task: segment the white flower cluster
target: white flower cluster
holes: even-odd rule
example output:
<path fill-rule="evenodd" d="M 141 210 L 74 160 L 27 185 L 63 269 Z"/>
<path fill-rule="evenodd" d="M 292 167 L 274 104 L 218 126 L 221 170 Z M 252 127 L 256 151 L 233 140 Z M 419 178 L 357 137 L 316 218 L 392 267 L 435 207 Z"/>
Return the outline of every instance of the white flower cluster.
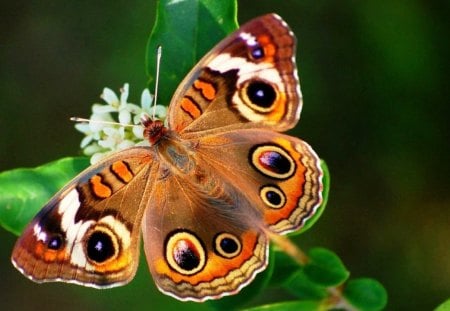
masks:
<path fill-rule="evenodd" d="M 124 149 L 136 145 L 149 145 L 148 141 L 144 140 L 142 127 L 140 122 L 142 115 L 152 116 L 155 108 L 155 117 L 161 120 L 165 119 L 167 111 L 166 107 L 161 105 L 152 106 L 153 96 L 146 88 L 142 93 L 140 106 L 128 102 L 129 87 L 127 82 L 120 91 L 120 96 L 118 97 L 115 92 L 108 88 L 104 88 L 101 97 L 107 104 L 94 103 L 92 107 L 92 114 L 88 123 L 77 123 L 74 128 L 86 135 L 81 142 L 81 147 L 84 153 L 91 157 L 90 162 L 94 164 L 107 155 L 115 151 Z"/>

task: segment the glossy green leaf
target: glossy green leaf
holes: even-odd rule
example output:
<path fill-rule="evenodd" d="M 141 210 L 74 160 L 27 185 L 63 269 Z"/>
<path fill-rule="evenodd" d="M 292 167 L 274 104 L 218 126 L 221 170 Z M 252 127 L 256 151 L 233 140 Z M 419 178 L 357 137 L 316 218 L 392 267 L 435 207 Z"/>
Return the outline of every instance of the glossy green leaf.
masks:
<path fill-rule="evenodd" d="M 321 310 L 321 303 L 318 301 L 309 301 L 303 300 L 305 301 L 290 301 L 278 303 L 259 306 L 253 308 L 245 309 L 245 311 L 282 311 L 308 311 Z"/>
<path fill-rule="evenodd" d="M 65 158 L 34 168 L 20 168 L 0 173 L 0 225 L 6 229 L 18 235 L 32 218 L 52 196 L 65 184 L 69 181 L 83 169 L 89 165 L 89 159 L 82 157 Z"/>
<path fill-rule="evenodd" d="M 435 311 L 450 311 L 450 299 L 447 300 L 436 308 Z"/>
<path fill-rule="evenodd" d="M 362 311 L 373 311 L 380 310 L 384 309 L 387 303 L 387 293 L 383 286 L 377 281 L 372 279 L 366 278 L 362 278 L 349 281 L 344 290 L 344 296 L 348 302 Z"/>
<path fill-rule="evenodd" d="M 275 247 L 272 255 L 271 262 L 274 266 L 274 271 L 271 278 L 270 282 L 271 286 L 279 286 L 283 284 L 292 277 L 292 274 L 296 271 L 302 267 L 290 256 L 285 252 L 280 249 Z"/>
<path fill-rule="evenodd" d="M 155 63 L 157 46 L 162 46 L 163 53 L 161 61 L 159 103 L 167 106 L 178 84 L 203 55 L 228 34 L 237 29 L 237 4 L 235 0 L 198 0 L 182 1 L 160 0 L 158 4 L 156 20 L 148 42 L 146 55 L 147 69 L 151 84 L 149 89 L 154 90 L 154 79 L 156 71 Z"/>
<path fill-rule="evenodd" d="M 311 218 L 306 221 L 302 228 L 298 231 L 293 233 L 293 235 L 299 234 L 303 233 L 311 228 L 317 221 L 325 210 L 328 200 L 329 191 L 330 187 L 330 174 L 328 168 L 328 167 L 325 161 L 321 159 L 320 164 L 323 172 L 323 176 L 322 180 L 323 184 L 322 197 L 322 203 L 317 209 L 315 213 Z"/>
<path fill-rule="evenodd" d="M 291 276 L 283 285 L 284 288 L 292 294 L 301 299 L 318 299 L 316 300 L 324 299 L 328 294 L 326 287 L 317 284 L 313 282 L 305 275 L 304 270 L 298 269 L 297 271 L 291 272 Z"/>
<path fill-rule="evenodd" d="M 312 248 L 308 253 L 310 261 L 305 265 L 304 270 L 305 275 L 313 282 L 320 285 L 328 287 L 331 286 L 336 286 L 341 284 L 347 280 L 350 274 L 338 256 L 332 252 L 326 249 L 322 248 Z"/>

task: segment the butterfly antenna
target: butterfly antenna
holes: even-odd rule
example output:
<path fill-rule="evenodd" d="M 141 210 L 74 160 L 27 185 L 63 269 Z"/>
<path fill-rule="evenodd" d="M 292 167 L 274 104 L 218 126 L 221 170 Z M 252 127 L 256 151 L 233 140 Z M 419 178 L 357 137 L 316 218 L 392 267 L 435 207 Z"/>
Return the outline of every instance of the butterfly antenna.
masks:
<path fill-rule="evenodd" d="M 152 118 L 154 121 L 156 114 L 156 109 L 158 90 L 159 86 L 160 66 L 162 54 L 162 47 L 159 45 L 157 48 L 156 67 L 156 73 L 155 88 L 153 106 L 153 118 Z"/>
<path fill-rule="evenodd" d="M 123 127 L 134 127 L 139 125 L 126 124 L 124 124 L 117 122 L 110 121 L 96 120 L 92 120 L 84 118 L 76 117 L 71 117 L 70 120 L 76 122 L 90 123 L 105 124 L 115 125 L 119 125 Z"/>

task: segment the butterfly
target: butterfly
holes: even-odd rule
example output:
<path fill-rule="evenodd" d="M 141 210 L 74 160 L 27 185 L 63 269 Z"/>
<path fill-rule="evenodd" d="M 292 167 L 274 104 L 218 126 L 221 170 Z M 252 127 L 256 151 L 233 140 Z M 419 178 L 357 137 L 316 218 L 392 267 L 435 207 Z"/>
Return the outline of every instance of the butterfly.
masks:
<path fill-rule="evenodd" d="M 300 229 L 322 203 L 322 173 L 319 157 L 305 141 L 282 133 L 295 126 L 300 116 L 302 100 L 295 60 L 296 39 L 289 27 L 278 15 L 268 14 L 250 21 L 222 41 L 200 60 L 178 87 L 169 105 L 166 125 L 159 120 L 143 119 L 144 134 L 151 147 L 137 146 L 114 153 L 83 171 L 52 198 L 27 226 L 15 245 L 12 255 L 14 267 L 35 282 L 60 281 L 98 288 L 107 288 L 127 284 L 136 274 L 142 232 L 145 253 L 150 271 L 157 286 L 162 292 L 181 300 L 203 301 L 237 293 L 267 267 L 270 234 L 284 234 Z"/>

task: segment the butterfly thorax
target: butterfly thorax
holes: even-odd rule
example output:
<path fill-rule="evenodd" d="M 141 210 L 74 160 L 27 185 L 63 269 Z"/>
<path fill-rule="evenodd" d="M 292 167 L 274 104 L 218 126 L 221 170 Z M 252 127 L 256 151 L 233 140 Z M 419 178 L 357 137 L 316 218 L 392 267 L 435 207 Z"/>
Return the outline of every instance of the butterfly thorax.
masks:
<path fill-rule="evenodd" d="M 149 140 L 151 146 L 158 144 L 158 143 L 167 131 L 167 128 L 166 128 L 161 120 L 153 120 L 148 117 L 149 116 L 144 116 L 141 120 L 141 122 L 144 127 L 144 137 Z"/>
<path fill-rule="evenodd" d="M 178 133 L 165 127 L 165 126 L 161 120 L 153 120 L 148 117 L 142 117 L 142 124 L 144 127 L 144 137 L 149 141 L 152 148 L 159 160 L 163 169 L 184 174 L 190 173 L 195 165 L 195 161 L 193 157 L 193 144 L 191 141 L 183 140 Z"/>

